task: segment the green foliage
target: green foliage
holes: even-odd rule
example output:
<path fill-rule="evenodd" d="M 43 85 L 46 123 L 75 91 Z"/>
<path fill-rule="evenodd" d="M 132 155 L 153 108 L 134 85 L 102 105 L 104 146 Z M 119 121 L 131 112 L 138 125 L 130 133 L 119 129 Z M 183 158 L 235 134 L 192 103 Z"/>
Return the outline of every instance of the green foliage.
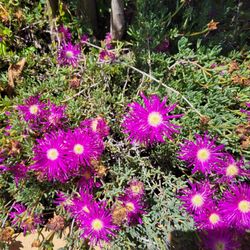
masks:
<path fill-rule="evenodd" d="M 169 234 L 196 230 L 192 219 L 180 206 L 180 201 L 176 198 L 177 190 L 186 186 L 191 174 L 177 156 L 179 145 L 185 138 L 192 139 L 195 133 L 207 132 L 218 137 L 218 142 L 226 145 L 226 149 L 237 157 L 244 157 L 250 161 L 250 149 L 242 147 L 239 135 L 236 130 L 239 125 L 246 124 L 246 116 L 239 111 L 249 99 L 250 86 L 241 82 L 234 82 L 233 78 L 237 75 L 243 78 L 249 77 L 249 56 L 243 51 L 234 50 L 226 55 L 222 53 L 222 44 L 227 43 L 243 24 L 239 21 L 231 24 L 226 22 L 233 12 L 239 18 L 247 12 L 239 12 L 242 6 L 235 6 L 232 1 L 226 1 L 221 14 L 227 14 L 223 28 L 227 32 L 221 41 L 222 32 L 213 35 L 209 33 L 209 42 L 205 35 L 196 40 L 189 34 L 202 30 L 211 19 L 203 19 L 203 15 L 208 16 L 208 10 L 212 8 L 212 1 L 199 2 L 179 1 L 159 1 L 139 0 L 137 4 L 137 13 L 135 21 L 128 31 L 131 43 L 118 43 L 116 52 L 119 56 L 116 62 L 109 64 L 98 63 L 99 49 L 89 47 L 84 50 L 83 59 L 77 68 L 59 67 L 56 61 L 56 49 L 45 41 L 51 39 L 45 30 L 49 28 L 43 15 L 45 6 L 45 1 L 38 1 L 33 6 L 32 1 L 18 1 L 15 5 L 5 1 L 4 3 L 14 23 L 0 26 L 4 41 L 0 43 L 0 56 L 4 66 L 0 66 L 0 89 L 1 93 L 0 106 L 0 148 L 9 148 L 10 141 L 19 141 L 21 149 L 19 154 L 9 156 L 5 163 L 11 165 L 24 161 L 31 165 L 33 155 L 32 148 L 35 142 L 35 135 L 30 133 L 27 137 L 24 132 L 27 126 L 20 118 L 15 107 L 29 96 L 39 94 L 44 100 L 48 99 L 57 104 L 66 104 L 70 122 L 69 127 L 75 127 L 84 119 L 100 115 L 107 120 L 112 132 L 105 143 L 106 150 L 101 162 L 108 168 L 108 175 L 101 180 L 102 186 L 96 193 L 97 198 L 106 200 L 110 206 L 116 197 L 123 192 L 129 180 L 135 177 L 144 183 L 146 191 L 147 213 L 143 218 L 143 224 L 132 227 L 124 226 L 111 244 L 111 249 L 169 249 Z M 178 102 L 178 113 L 184 113 L 184 117 L 175 122 L 182 126 L 181 133 L 175 139 L 149 149 L 141 146 L 132 146 L 121 131 L 122 116 L 127 112 L 127 104 L 133 101 L 140 101 L 140 90 L 148 95 L 156 93 L 162 97 L 167 96 L 170 103 Z M 80 231 L 65 210 L 54 207 L 53 200 L 58 190 L 73 195 L 76 191 L 74 180 L 64 184 L 53 184 L 46 181 L 39 182 L 34 173 L 30 173 L 30 178 L 21 182 L 16 186 L 11 175 L 6 173 L 0 175 L 0 222 L 5 221 L 13 200 L 20 201 L 38 212 L 52 216 L 54 211 L 65 217 L 67 226 L 74 226 L 65 249 L 87 249 L 86 243 L 79 240 Z M 6 75 L 9 63 L 18 61 L 26 56 L 27 62 L 21 76 L 16 83 L 14 96 L 7 96 L 6 89 L 9 80 Z M 81 31 L 75 18 L 71 18 L 61 11 L 61 19 L 70 27 L 74 29 L 74 38 L 78 37 Z M 172 48 L 166 53 L 160 53 L 154 49 L 165 37 L 169 37 Z M 181 235 L 176 238 L 192 249 L 195 235 L 185 237 Z M 29 26 L 25 31 L 34 38 L 28 42 L 21 39 L 25 34 L 18 35 L 18 30 Z M 24 19 L 20 25 L 13 15 L 18 8 L 22 8 Z M 69 82 L 76 74 L 80 77 L 80 86 L 72 88 Z M 12 126 L 9 137 L 4 134 L 7 118 Z M 240 46 L 245 44 L 245 34 L 242 34 L 236 42 Z M 156 77 L 158 81 L 131 68 L 136 67 L 152 76 Z M 51 242 L 44 242 L 43 249 L 51 249 Z M 231 71 L 230 68 L 233 62 L 237 62 L 238 69 Z M 12 112 L 9 118 L 5 115 L 6 111 Z M 128 54 L 122 53 L 127 46 Z M 221 22 L 218 16 L 215 20 Z M 31 23 L 39 22 L 37 26 Z M 192 108 L 186 99 L 192 104 Z M 232 24 L 234 29 L 230 30 Z"/>

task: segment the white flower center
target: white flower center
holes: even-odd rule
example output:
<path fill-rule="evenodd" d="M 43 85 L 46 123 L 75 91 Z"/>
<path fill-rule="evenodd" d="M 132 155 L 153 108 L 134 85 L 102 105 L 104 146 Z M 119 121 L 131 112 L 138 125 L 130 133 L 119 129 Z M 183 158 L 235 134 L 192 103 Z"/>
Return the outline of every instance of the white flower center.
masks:
<path fill-rule="evenodd" d="M 238 167 L 236 165 L 230 164 L 226 169 L 226 176 L 228 176 L 232 177 L 237 175 L 239 171 Z"/>
<path fill-rule="evenodd" d="M 192 204 L 196 207 L 200 207 L 204 204 L 204 200 L 202 196 L 203 195 L 197 194 L 193 196 L 191 200 Z"/>
<path fill-rule="evenodd" d="M 149 125 L 154 126 L 152 127 L 156 127 L 159 126 L 162 122 L 163 119 L 161 114 L 158 112 L 151 112 L 148 116 L 148 121 Z"/>
<path fill-rule="evenodd" d="M 53 148 L 52 148 L 48 150 L 47 153 L 47 157 L 48 159 L 53 161 L 57 159 L 59 155 L 59 153 L 57 149 Z"/>
<path fill-rule="evenodd" d="M 242 213 L 246 213 L 250 212 L 250 202 L 246 200 L 243 200 L 239 202 L 238 207 L 238 208 Z"/>
<path fill-rule="evenodd" d="M 103 227 L 104 226 L 102 221 L 99 219 L 94 219 L 91 224 L 93 229 L 93 230 L 98 231 L 100 231 Z"/>
<path fill-rule="evenodd" d="M 216 242 L 215 246 L 215 250 L 225 250 L 225 243 L 221 241 L 217 241 L 219 242 Z"/>
<path fill-rule="evenodd" d="M 210 151 L 208 149 L 204 148 L 199 150 L 198 149 L 197 156 L 198 160 L 203 162 L 208 160 L 210 156 Z"/>
<path fill-rule="evenodd" d="M 29 111 L 30 113 L 35 115 L 36 113 L 37 115 L 38 109 L 39 111 L 38 105 L 32 105 L 29 107 Z"/>
<path fill-rule="evenodd" d="M 67 58 L 72 58 L 73 56 L 73 52 L 71 51 L 66 51 L 65 55 L 66 55 Z"/>
<path fill-rule="evenodd" d="M 75 144 L 73 149 L 74 153 L 79 155 L 83 153 L 84 149 L 84 147 L 80 144 Z"/>

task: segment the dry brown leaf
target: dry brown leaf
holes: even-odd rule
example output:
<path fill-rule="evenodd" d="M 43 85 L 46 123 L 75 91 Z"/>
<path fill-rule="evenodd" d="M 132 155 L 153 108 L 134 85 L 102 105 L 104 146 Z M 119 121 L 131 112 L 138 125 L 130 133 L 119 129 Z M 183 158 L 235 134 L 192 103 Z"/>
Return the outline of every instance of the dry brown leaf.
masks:
<path fill-rule="evenodd" d="M 9 68 L 8 69 L 8 92 L 12 92 L 14 89 L 15 85 L 15 81 L 21 74 L 23 70 L 24 66 L 26 62 L 26 60 L 27 59 L 23 58 L 16 64 L 10 64 Z"/>

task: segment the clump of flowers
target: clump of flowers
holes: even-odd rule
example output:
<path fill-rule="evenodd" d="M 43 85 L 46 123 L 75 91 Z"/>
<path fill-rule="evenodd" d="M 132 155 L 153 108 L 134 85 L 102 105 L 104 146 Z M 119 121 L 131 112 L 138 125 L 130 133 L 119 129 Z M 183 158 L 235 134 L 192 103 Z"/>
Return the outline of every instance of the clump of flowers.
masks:
<path fill-rule="evenodd" d="M 116 57 L 114 53 L 104 49 L 105 50 L 102 50 L 99 54 L 99 61 L 102 62 L 112 62 L 114 61 Z"/>
<path fill-rule="evenodd" d="M 65 42 L 67 42 L 71 40 L 71 34 L 69 28 L 68 28 L 63 25 L 62 25 L 58 28 L 58 32 L 62 41 Z"/>
<path fill-rule="evenodd" d="M 216 139 L 211 139 L 206 133 L 203 137 L 200 135 L 196 134 L 195 136 L 196 140 L 195 142 L 187 140 L 186 139 L 180 148 L 179 157 L 180 159 L 185 161 L 189 164 L 188 167 L 193 167 L 192 172 L 194 174 L 197 170 L 198 171 L 204 174 L 208 174 L 211 173 L 214 168 L 219 164 L 223 164 L 223 159 L 224 153 L 221 151 L 224 149 L 224 145 L 216 145 L 215 140 Z"/>
<path fill-rule="evenodd" d="M 124 118 L 122 125 L 124 129 L 124 133 L 126 133 L 130 136 L 127 138 L 133 142 L 138 142 L 147 145 L 157 142 L 165 142 L 165 137 L 172 140 L 172 135 L 179 132 L 180 126 L 174 124 L 169 121 L 175 118 L 179 118 L 183 115 L 181 114 L 174 115 L 168 114 L 174 110 L 177 104 L 166 106 L 167 98 L 165 97 L 162 102 L 157 95 L 153 95 L 148 98 L 142 93 L 141 96 L 144 102 L 144 106 L 136 102 L 129 104 L 130 111 L 128 113 Z"/>
<path fill-rule="evenodd" d="M 80 53 L 81 52 L 78 46 L 73 44 L 69 42 L 70 43 L 64 43 L 60 49 L 59 48 L 58 57 L 58 63 L 61 65 L 70 65 L 74 67 L 76 67 L 78 64 Z"/>
<path fill-rule="evenodd" d="M 135 179 L 127 183 L 130 185 L 125 189 L 125 193 L 118 197 L 118 199 L 115 205 L 114 205 L 112 213 L 113 221 L 115 224 L 120 225 L 123 223 L 126 223 L 130 225 L 141 224 L 142 224 L 142 216 L 146 213 L 145 209 L 144 194 L 145 196 L 144 185 L 141 181 L 139 181 Z"/>
<path fill-rule="evenodd" d="M 24 233 L 24 235 L 28 232 L 33 232 L 42 221 L 40 216 L 38 214 L 34 214 L 29 211 L 24 205 L 20 203 L 16 203 L 13 207 L 12 210 L 9 215 L 12 221 L 12 224 L 15 226 L 20 225 L 20 226 Z"/>

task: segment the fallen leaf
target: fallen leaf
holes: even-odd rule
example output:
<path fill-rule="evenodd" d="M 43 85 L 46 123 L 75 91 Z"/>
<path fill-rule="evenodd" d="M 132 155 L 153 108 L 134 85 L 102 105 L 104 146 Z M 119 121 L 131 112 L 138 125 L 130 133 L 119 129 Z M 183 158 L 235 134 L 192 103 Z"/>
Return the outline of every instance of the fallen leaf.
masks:
<path fill-rule="evenodd" d="M 24 66 L 26 62 L 26 60 L 27 59 L 23 58 L 16 64 L 10 64 L 9 68 L 8 69 L 8 87 L 7 91 L 8 93 L 12 93 L 14 89 L 15 85 L 15 81 L 21 74 L 23 70 Z"/>

